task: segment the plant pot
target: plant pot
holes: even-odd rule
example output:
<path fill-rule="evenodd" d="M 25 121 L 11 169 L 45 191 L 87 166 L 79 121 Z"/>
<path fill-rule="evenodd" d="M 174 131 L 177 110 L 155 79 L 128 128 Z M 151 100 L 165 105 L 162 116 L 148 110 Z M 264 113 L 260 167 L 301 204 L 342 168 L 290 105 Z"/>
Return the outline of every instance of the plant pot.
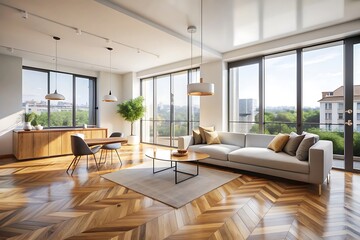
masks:
<path fill-rule="evenodd" d="M 39 125 L 35 126 L 35 129 L 38 130 L 42 130 L 43 128 L 43 126 L 42 125 Z"/>
<path fill-rule="evenodd" d="M 30 131 L 32 128 L 31 122 L 24 122 L 23 129 L 26 131 Z"/>
<path fill-rule="evenodd" d="M 132 136 L 128 136 L 127 140 L 128 138 L 128 140 L 127 144 L 132 145 L 138 145 L 140 142 L 140 137 L 135 135 L 130 135 Z"/>

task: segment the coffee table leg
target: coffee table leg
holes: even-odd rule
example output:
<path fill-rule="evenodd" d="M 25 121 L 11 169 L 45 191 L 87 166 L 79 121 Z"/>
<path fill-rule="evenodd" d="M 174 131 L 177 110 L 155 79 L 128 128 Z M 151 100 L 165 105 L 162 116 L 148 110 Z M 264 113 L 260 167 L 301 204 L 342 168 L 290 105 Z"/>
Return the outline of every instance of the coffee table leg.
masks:
<path fill-rule="evenodd" d="M 155 160 L 157 159 L 153 158 L 152 161 L 153 159 L 153 174 L 168 170 L 174 168 L 173 165 L 173 161 L 171 161 L 171 166 L 167 168 L 162 169 L 157 171 L 155 171 Z"/>
<path fill-rule="evenodd" d="M 177 162 L 175 162 L 175 171 L 174 169 L 175 175 L 175 184 L 177 184 L 187 180 L 191 178 L 195 177 L 199 175 L 199 161 L 196 161 L 197 166 L 196 167 L 196 174 L 188 173 L 190 172 L 178 171 L 177 168 Z M 180 181 L 177 180 L 177 175 L 178 173 L 182 173 L 191 176 L 187 178 Z"/>
<path fill-rule="evenodd" d="M 177 162 L 175 162 L 175 184 L 179 183 L 177 181 L 177 171 L 178 173 L 177 168 Z"/>

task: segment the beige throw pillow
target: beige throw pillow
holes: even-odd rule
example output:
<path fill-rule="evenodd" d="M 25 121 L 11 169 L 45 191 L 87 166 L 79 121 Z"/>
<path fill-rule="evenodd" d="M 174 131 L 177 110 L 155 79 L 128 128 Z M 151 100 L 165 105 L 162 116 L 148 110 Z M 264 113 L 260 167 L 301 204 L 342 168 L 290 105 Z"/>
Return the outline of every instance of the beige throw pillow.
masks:
<path fill-rule="evenodd" d="M 220 144 L 221 142 L 218 136 L 218 133 L 215 131 L 206 131 L 204 132 L 207 144 Z"/>
<path fill-rule="evenodd" d="M 298 148 L 302 140 L 304 139 L 305 135 L 298 135 L 297 133 L 293 132 L 291 132 L 290 135 L 290 137 L 283 150 L 286 153 L 292 156 L 294 156 L 296 155 L 296 151 Z"/>
<path fill-rule="evenodd" d="M 214 127 L 215 126 L 209 127 L 203 127 L 199 126 L 199 130 L 201 135 L 203 145 L 204 144 L 206 143 L 205 131 L 210 131 L 210 132 L 215 130 Z"/>
<path fill-rule="evenodd" d="M 319 135 L 316 134 L 303 131 L 302 134 L 303 135 L 305 135 L 307 137 L 314 137 L 314 141 L 315 143 L 319 141 L 320 139 Z"/>
<path fill-rule="evenodd" d="M 288 134 L 284 134 L 280 133 L 279 134 L 275 136 L 271 142 L 269 143 L 268 148 L 276 152 L 281 152 L 284 147 L 289 139 L 289 135 Z"/>
<path fill-rule="evenodd" d="M 307 161 L 308 159 L 308 155 L 309 149 L 315 142 L 315 138 L 311 136 L 306 136 L 306 134 L 304 138 L 301 142 L 296 152 L 296 158 L 300 160 L 301 161 Z"/>
<path fill-rule="evenodd" d="M 194 140 L 194 144 L 201 144 L 202 142 L 202 140 L 201 135 L 199 130 L 194 130 L 192 131 Z"/>

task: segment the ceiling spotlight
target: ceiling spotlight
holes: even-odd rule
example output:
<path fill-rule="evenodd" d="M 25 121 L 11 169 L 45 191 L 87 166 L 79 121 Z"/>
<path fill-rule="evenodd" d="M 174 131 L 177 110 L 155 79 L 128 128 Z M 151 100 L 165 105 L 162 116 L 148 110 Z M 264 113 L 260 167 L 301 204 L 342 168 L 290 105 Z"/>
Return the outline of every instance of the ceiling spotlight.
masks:
<path fill-rule="evenodd" d="M 81 35 L 82 34 L 82 30 L 78 28 L 76 28 L 76 33 L 77 35 Z"/>
<path fill-rule="evenodd" d="M 28 12 L 26 11 L 22 11 L 22 18 L 24 19 L 28 19 Z"/>

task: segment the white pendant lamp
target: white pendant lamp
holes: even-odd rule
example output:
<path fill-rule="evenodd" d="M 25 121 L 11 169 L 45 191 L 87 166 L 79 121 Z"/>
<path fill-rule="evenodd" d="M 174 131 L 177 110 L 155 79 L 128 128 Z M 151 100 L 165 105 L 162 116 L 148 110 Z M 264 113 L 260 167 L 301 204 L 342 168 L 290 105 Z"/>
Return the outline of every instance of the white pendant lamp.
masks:
<path fill-rule="evenodd" d="M 108 51 L 109 49 L 110 55 L 110 87 L 109 94 L 104 96 L 103 99 L 104 102 L 117 102 L 117 97 L 113 95 L 112 96 L 111 89 L 111 74 L 112 76 L 111 69 L 112 69 L 111 66 L 111 52 L 113 49 L 114 48 L 107 47 Z"/>
<path fill-rule="evenodd" d="M 54 36 L 53 38 L 55 41 L 56 45 L 55 62 L 56 67 L 55 80 L 55 89 L 54 93 L 47 94 L 45 97 L 45 99 L 50 100 L 65 100 L 65 97 L 57 92 L 57 74 L 58 76 L 57 67 L 58 63 L 57 62 L 57 42 L 61 39 L 58 37 Z"/>
<path fill-rule="evenodd" d="M 188 95 L 193 96 L 209 96 L 214 95 L 214 84 L 210 83 L 207 83 L 203 82 L 203 79 L 201 75 L 200 77 L 200 82 L 198 83 L 192 83 L 188 84 L 187 89 Z M 203 23 L 202 25 L 203 19 L 203 13 L 202 15 L 203 9 L 203 0 L 201 0 L 201 50 L 201 64 L 202 66 L 203 54 L 203 33 L 202 35 L 203 29 Z M 191 33 L 191 47 L 192 45 L 192 33 L 196 32 L 196 28 L 194 26 L 190 26 L 187 31 Z M 191 66 L 192 64 L 192 49 L 191 51 Z M 193 74 L 189 75 L 192 76 L 192 75 Z M 200 73 L 202 76 L 201 72 Z"/>

